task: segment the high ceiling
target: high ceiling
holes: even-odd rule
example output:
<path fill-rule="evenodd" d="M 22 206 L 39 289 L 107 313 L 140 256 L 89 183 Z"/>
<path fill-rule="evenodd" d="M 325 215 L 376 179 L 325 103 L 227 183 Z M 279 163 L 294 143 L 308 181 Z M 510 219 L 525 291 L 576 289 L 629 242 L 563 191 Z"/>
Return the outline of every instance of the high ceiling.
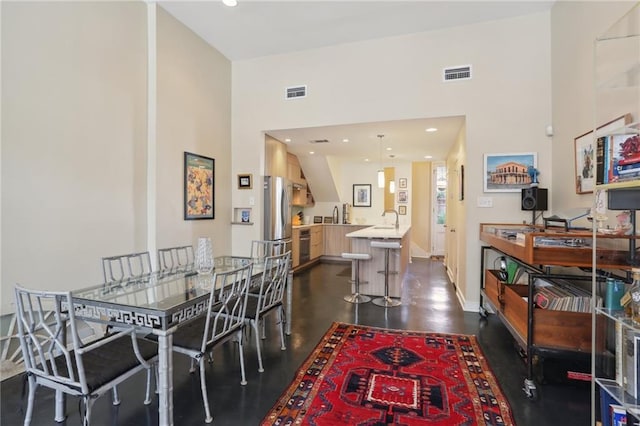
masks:
<path fill-rule="evenodd" d="M 278 1 L 256 0 L 238 0 L 238 6 L 231 8 L 223 5 L 221 1 L 158 1 L 162 7 L 232 61 L 240 61 L 263 56 L 281 54 L 365 40 L 433 30 L 507 18 L 550 10 L 555 1 L 308 1 L 292 0 Z M 427 154 L 435 160 L 443 160 L 464 122 L 464 117 L 431 118 L 382 122 L 300 129 L 265 129 L 267 133 L 279 140 L 291 139 L 288 150 L 298 155 L 307 155 L 312 150 L 318 155 L 330 155 L 374 161 L 394 155 L 396 160 L 422 161 Z M 330 144 L 310 144 L 309 140 L 328 139 Z M 378 151 L 380 143 L 379 134 L 384 134 L 382 154 Z M 430 133 L 424 132 L 427 127 L 438 127 L 438 132 Z M 386 147 L 392 147 L 392 151 L 385 151 Z M 341 141 L 346 138 L 350 141 L 345 143 Z"/>

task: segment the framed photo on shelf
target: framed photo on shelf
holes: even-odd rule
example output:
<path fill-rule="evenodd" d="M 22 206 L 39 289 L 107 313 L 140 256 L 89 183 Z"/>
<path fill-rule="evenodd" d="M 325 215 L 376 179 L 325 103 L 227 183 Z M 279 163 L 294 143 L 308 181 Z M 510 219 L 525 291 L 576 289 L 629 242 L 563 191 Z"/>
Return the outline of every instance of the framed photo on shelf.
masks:
<path fill-rule="evenodd" d="M 399 178 L 399 183 L 398 187 L 402 189 L 407 188 L 407 178 Z"/>
<path fill-rule="evenodd" d="M 577 194 L 593 193 L 597 179 L 602 183 L 604 176 L 596 176 L 604 171 L 603 163 L 598 169 L 598 161 L 603 162 L 606 155 L 604 152 L 598 152 L 598 137 L 616 129 L 621 129 L 627 124 L 631 122 L 631 114 L 625 114 L 597 128 L 597 133 L 595 138 L 592 131 L 587 132 L 579 136 L 574 139 L 575 190 Z"/>
<path fill-rule="evenodd" d="M 184 152 L 184 220 L 214 219 L 214 175 L 215 160 L 211 158 L 187 152 Z"/>
<path fill-rule="evenodd" d="M 251 221 L 251 210 L 249 209 L 242 209 L 240 212 L 240 222 L 243 223 L 250 223 Z"/>
<path fill-rule="evenodd" d="M 398 203 L 407 203 L 408 201 L 408 192 L 405 190 L 401 191 L 398 191 Z"/>
<path fill-rule="evenodd" d="M 251 189 L 252 187 L 252 174 L 239 174 L 238 177 L 238 189 Z"/>
<path fill-rule="evenodd" d="M 371 207 L 371 184 L 353 184 L 353 207 Z"/>
<path fill-rule="evenodd" d="M 500 153 L 496 154 L 484 154 L 484 192 L 521 192 L 521 188 L 529 188 L 532 179 L 529 173 L 531 167 L 535 169 L 537 166 L 537 153 Z"/>
<path fill-rule="evenodd" d="M 403 205 L 402 205 L 398 207 L 398 211 L 399 215 L 406 215 L 407 211 L 407 206 Z"/>

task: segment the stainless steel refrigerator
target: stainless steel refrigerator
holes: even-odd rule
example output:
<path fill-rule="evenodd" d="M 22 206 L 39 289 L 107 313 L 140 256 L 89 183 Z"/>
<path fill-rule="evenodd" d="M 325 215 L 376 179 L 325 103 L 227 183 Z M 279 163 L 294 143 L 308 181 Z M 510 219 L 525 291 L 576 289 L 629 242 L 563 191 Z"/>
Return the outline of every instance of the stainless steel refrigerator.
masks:
<path fill-rule="evenodd" d="M 287 250 L 291 250 L 292 224 L 292 182 L 285 178 L 281 177 L 268 176 L 264 178 L 264 222 L 263 227 L 265 240 L 273 240 L 277 241 L 284 240 L 287 242 Z"/>

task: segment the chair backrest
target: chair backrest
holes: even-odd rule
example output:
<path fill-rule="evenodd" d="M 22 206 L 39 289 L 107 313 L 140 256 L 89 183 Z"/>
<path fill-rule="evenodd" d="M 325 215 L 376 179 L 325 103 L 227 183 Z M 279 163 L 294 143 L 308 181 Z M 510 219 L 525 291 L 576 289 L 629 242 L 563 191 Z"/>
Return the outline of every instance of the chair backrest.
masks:
<path fill-rule="evenodd" d="M 282 303 L 286 287 L 290 265 L 290 260 L 291 250 L 285 253 L 276 255 L 265 258 L 264 268 L 260 285 L 260 289 L 256 315 L 266 311 L 277 305 Z"/>
<path fill-rule="evenodd" d="M 185 246 L 181 246 L 158 249 L 158 261 L 159 267 L 158 271 L 162 273 L 168 273 L 185 272 L 193 270 L 194 266 L 194 261 L 195 259 L 193 246 L 189 245 Z"/>
<path fill-rule="evenodd" d="M 213 287 L 210 296 L 201 350 L 205 352 L 207 346 L 225 338 L 243 327 L 246 309 L 248 292 L 251 282 L 253 263 L 247 260 L 246 264 L 232 270 L 221 272 L 214 272 L 213 279 Z"/>
<path fill-rule="evenodd" d="M 148 251 L 143 252 L 132 253 L 107 257 L 102 258 L 103 275 L 105 284 L 108 284 L 125 281 L 136 278 L 141 278 L 149 275 L 152 271 L 150 255 Z"/>
<path fill-rule="evenodd" d="M 72 307 L 71 292 L 58 292 L 34 290 L 29 290 L 16 286 L 15 290 L 16 302 L 16 317 L 18 324 L 18 333 L 24 360 L 25 370 L 30 374 L 77 389 L 84 394 L 88 394 L 88 390 L 80 350 L 81 344 Z M 73 353 L 67 348 L 66 341 L 69 337 L 72 341 Z M 67 331 L 72 335 L 65 337 Z"/>
<path fill-rule="evenodd" d="M 253 240 L 251 246 L 251 252 L 250 256 L 253 261 L 259 263 L 263 263 L 265 258 L 271 256 L 283 254 L 286 246 L 284 241 L 262 240 Z"/>

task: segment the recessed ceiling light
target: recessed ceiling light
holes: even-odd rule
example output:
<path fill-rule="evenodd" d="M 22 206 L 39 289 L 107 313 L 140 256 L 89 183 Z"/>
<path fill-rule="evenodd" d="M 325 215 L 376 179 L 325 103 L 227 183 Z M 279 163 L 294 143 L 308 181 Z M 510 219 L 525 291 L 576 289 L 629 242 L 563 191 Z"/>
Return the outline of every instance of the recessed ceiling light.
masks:
<path fill-rule="evenodd" d="M 233 7 L 237 6 L 237 0 L 222 0 L 223 4 L 229 7 Z"/>
<path fill-rule="evenodd" d="M 424 131 L 429 132 L 435 132 L 439 129 L 432 127 L 428 128 Z"/>
<path fill-rule="evenodd" d="M 314 151 L 310 151 L 309 154 L 312 155 L 316 153 Z"/>
<path fill-rule="evenodd" d="M 349 139 L 345 138 L 341 141 L 344 142 L 346 142 L 344 143 L 349 142 Z"/>
<path fill-rule="evenodd" d="M 286 142 L 291 142 L 291 139 L 290 138 L 286 138 L 285 141 Z"/>
<path fill-rule="evenodd" d="M 367 162 L 371 161 L 367 158 L 363 161 Z"/>
<path fill-rule="evenodd" d="M 430 159 L 433 157 L 430 155 L 425 155 L 424 158 L 426 159 Z"/>
<path fill-rule="evenodd" d="M 387 147 L 386 149 L 387 151 L 391 151 L 393 149 L 391 147 Z"/>

